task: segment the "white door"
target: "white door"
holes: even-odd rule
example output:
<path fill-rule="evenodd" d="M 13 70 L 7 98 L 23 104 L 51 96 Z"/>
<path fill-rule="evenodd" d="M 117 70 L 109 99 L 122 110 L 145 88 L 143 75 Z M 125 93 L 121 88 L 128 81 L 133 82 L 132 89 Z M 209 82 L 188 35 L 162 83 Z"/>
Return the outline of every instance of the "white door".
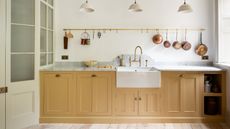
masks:
<path fill-rule="evenodd" d="M 6 18 L 5 11 L 6 13 L 5 9 L 6 5 L 5 0 L 0 0 L 0 29 L 1 27 L 0 32 L 0 88 L 6 87 L 5 86 L 5 24 Z M 0 129 L 5 129 L 5 93 L 1 93 L 0 91 Z"/>
<path fill-rule="evenodd" d="M 8 92 L 6 95 L 6 129 L 20 129 L 38 123 L 38 69 L 39 61 L 38 57 L 39 53 L 39 48 L 37 48 L 39 45 L 38 29 L 37 22 L 39 20 L 34 18 L 39 14 L 34 13 L 39 11 L 37 11 L 36 4 L 39 4 L 39 0 L 7 0 L 7 26 L 6 64 L 6 84 L 8 88 Z"/>

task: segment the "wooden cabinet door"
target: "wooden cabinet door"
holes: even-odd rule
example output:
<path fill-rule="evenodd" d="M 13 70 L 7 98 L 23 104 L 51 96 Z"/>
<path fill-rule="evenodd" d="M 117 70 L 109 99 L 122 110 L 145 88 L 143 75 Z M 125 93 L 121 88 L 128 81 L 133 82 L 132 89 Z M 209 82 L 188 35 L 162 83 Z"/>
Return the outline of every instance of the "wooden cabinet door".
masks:
<path fill-rule="evenodd" d="M 114 111 L 115 115 L 122 116 L 137 116 L 138 114 L 138 89 L 116 89 L 115 92 L 114 101 L 115 99 L 114 107 Z"/>
<path fill-rule="evenodd" d="M 181 108 L 184 115 L 189 116 L 199 116 L 201 115 L 201 111 L 200 102 L 201 97 L 200 93 L 201 87 L 204 81 L 202 79 L 202 75 L 200 74 L 183 74 L 181 78 L 180 76 L 181 94 L 181 101 L 182 103 Z"/>
<path fill-rule="evenodd" d="M 79 74 L 78 72 L 77 83 L 77 105 L 76 103 L 77 114 L 84 115 L 111 115 L 111 97 L 112 93 L 111 89 L 112 85 L 112 79 L 115 79 L 114 73 L 106 72 L 80 72 Z"/>
<path fill-rule="evenodd" d="M 162 86 L 164 94 L 163 93 L 164 102 L 163 107 L 166 114 L 170 114 L 171 115 L 175 114 L 176 115 L 181 112 L 181 92 L 180 81 L 179 74 L 173 73 L 162 73 Z"/>
<path fill-rule="evenodd" d="M 41 76 L 41 116 L 57 115 L 69 115 L 73 114 L 73 110 L 74 86 L 75 85 L 74 82 L 74 73 L 64 73 L 48 72 L 46 73 L 42 73 Z"/>
<path fill-rule="evenodd" d="M 186 73 L 181 73 L 172 72 L 168 73 L 163 73 L 162 80 L 162 84 L 164 91 L 164 111 L 167 115 L 172 116 L 199 116 L 200 114 L 200 97 L 201 99 L 200 92 L 200 88 L 203 82 L 202 79 L 202 75 L 198 74 Z"/>
<path fill-rule="evenodd" d="M 85 73 L 81 72 L 83 73 L 78 73 L 77 76 L 77 81 L 76 79 L 77 84 L 76 95 L 76 103 L 77 101 L 76 106 L 77 114 L 84 115 L 90 115 L 92 112 L 92 107 L 93 91 L 92 78 L 90 73 Z"/>
<path fill-rule="evenodd" d="M 93 108 L 93 114 L 98 115 L 111 115 L 111 106 L 112 86 L 112 78 L 111 74 L 107 73 L 99 72 L 97 73 L 92 75 L 93 81 L 92 79 L 93 89 L 93 95 L 92 93 L 93 99 L 93 104 L 92 102 Z"/>
<path fill-rule="evenodd" d="M 161 95 L 160 97 L 161 93 L 161 90 L 159 89 L 140 89 L 139 92 L 139 96 L 138 100 L 139 104 L 138 103 L 139 107 L 139 115 L 146 116 L 153 116 L 160 115 L 161 109 Z"/>

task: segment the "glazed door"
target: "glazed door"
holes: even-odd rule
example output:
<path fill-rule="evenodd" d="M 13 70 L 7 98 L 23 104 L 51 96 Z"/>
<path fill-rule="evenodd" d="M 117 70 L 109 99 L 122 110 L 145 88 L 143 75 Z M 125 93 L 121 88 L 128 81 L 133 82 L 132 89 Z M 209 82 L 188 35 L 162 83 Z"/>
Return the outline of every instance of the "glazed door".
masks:
<path fill-rule="evenodd" d="M 36 0 L 7 0 L 7 20 L 6 53 L 6 84 L 8 88 L 8 92 L 6 95 L 6 129 L 20 129 L 38 123 L 38 82 L 39 48 L 39 38 L 37 33 L 39 33 L 39 27 L 36 26 L 39 20 L 34 18 L 39 14 L 35 14 L 36 10 L 35 5 L 40 3 Z"/>
<path fill-rule="evenodd" d="M 6 87 L 5 84 L 5 19 L 6 21 L 5 15 L 6 17 L 5 12 L 6 12 L 5 9 L 5 0 L 0 0 L 0 29 L 1 27 L 0 32 L 0 87 L 1 89 L 5 87 Z M 0 91 L 0 129 L 5 129 L 5 98 L 6 94 L 2 91 Z"/>

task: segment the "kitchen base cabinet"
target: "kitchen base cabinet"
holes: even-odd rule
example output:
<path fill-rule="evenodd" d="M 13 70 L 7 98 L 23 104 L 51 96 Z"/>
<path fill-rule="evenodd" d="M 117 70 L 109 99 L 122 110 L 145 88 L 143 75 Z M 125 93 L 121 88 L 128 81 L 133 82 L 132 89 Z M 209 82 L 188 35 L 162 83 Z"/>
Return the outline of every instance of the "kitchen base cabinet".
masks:
<path fill-rule="evenodd" d="M 134 122 L 139 123 L 148 123 L 157 122 L 161 123 L 170 122 L 224 122 L 226 88 L 225 85 L 225 73 L 221 72 L 208 73 L 200 72 L 161 72 L 161 88 L 135 88 L 131 89 L 121 88 L 117 88 L 115 83 L 116 77 L 115 78 L 116 73 L 113 71 L 100 72 L 96 71 L 60 72 L 51 72 L 41 71 L 41 91 L 40 95 L 41 107 L 40 122 L 43 123 L 130 123 Z M 216 84 L 221 87 L 220 93 L 204 93 L 204 84 L 205 76 L 210 76 L 217 79 Z M 207 110 L 207 105 L 210 105 L 210 97 L 215 97 L 218 102 L 221 103 L 219 108 L 218 115 L 205 115 L 203 111 L 210 112 L 211 109 Z"/>
<path fill-rule="evenodd" d="M 181 116 L 194 117 L 201 116 L 201 100 L 200 102 L 201 97 L 201 93 L 200 91 L 203 84 L 203 75 L 201 74 L 183 73 L 167 72 L 162 74 L 162 86 L 164 95 L 163 99 L 164 103 L 164 114 L 167 116 Z"/>
<path fill-rule="evenodd" d="M 47 72 L 45 73 L 41 73 L 41 86 L 40 90 L 41 94 L 40 98 L 41 100 L 41 106 L 40 108 L 41 112 L 41 116 L 72 116 L 74 113 L 73 108 L 74 92 L 73 92 L 75 87 L 74 85 L 75 81 L 75 78 L 73 73 L 63 72 L 57 72 L 59 73 L 53 72 Z"/>
<path fill-rule="evenodd" d="M 77 74 L 77 78 L 76 83 L 77 81 L 76 96 L 76 110 L 77 115 L 83 116 L 92 115 L 111 115 L 111 103 L 112 91 L 112 87 L 114 83 L 115 74 L 112 72 L 80 72 L 78 73 Z"/>
<path fill-rule="evenodd" d="M 124 89 L 120 88 L 122 89 L 115 89 L 115 93 L 114 100 L 115 101 L 114 106 L 114 114 L 118 116 L 155 116 L 160 114 L 160 100 L 161 102 L 160 91 L 161 93 L 160 89 Z"/>

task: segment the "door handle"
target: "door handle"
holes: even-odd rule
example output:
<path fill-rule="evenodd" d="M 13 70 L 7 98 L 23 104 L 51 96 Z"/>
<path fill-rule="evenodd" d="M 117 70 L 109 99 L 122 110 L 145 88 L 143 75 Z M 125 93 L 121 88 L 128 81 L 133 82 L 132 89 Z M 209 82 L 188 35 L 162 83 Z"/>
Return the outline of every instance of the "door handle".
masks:
<path fill-rule="evenodd" d="M 8 91 L 8 87 L 0 87 L 0 94 L 7 93 Z"/>
<path fill-rule="evenodd" d="M 56 74 L 55 77 L 60 77 L 60 74 Z"/>
<path fill-rule="evenodd" d="M 96 75 L 94 74 L 92 75 L 90 76 L 92 77 L 96 77 Z"/>

